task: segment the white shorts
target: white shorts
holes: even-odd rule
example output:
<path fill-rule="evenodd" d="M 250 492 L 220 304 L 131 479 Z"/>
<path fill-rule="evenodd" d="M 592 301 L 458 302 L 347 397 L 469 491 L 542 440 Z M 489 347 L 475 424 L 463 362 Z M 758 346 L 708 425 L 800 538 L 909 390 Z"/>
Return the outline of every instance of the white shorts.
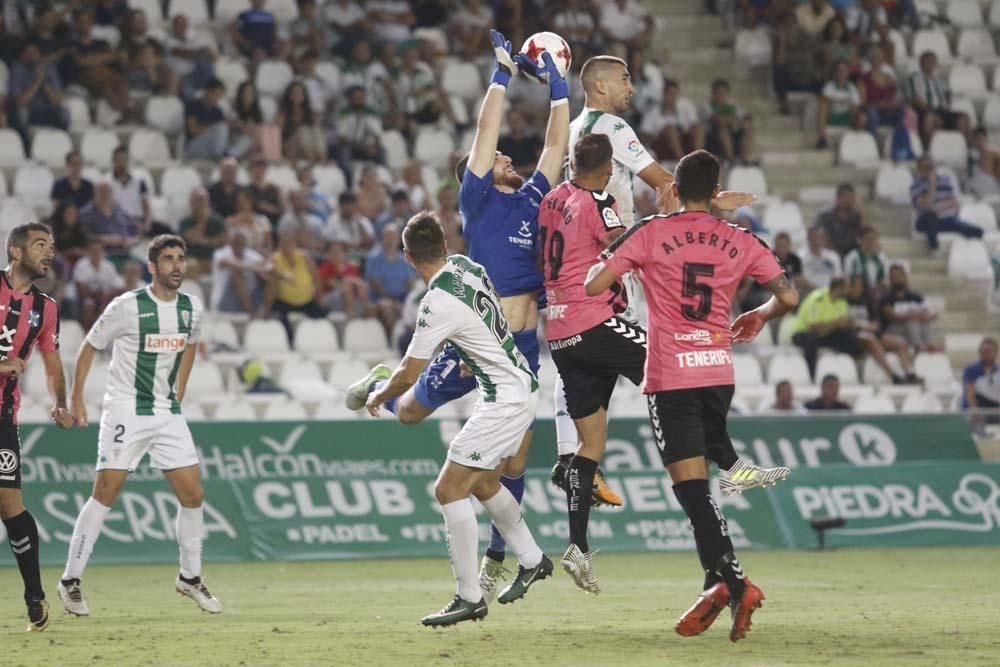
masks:
<path fill-rule="evenodd" d="M 537 403 L 537 392 L 534 392 L 529 400 L 519 403 L 477 403 L 471 415 L 450 445 L 447 456 L 449 460 L 464 466 L 481 469 L 495 470 L 502 460 L 516 455 L 526 432 L 530 429 L 535 418 Z"/>
<path fill-rule="evenodd" d="M 181 415 L 152 415 L 116 414 L 111 410 L 106 410 L 101 417 L 99 433 L 97 470 L 109 469 L 133 471 L 146 453 L 149 453 L 152 467 L 164 470 L 171 470 L 200 464 L 198 454 L 185 418 Z"/>

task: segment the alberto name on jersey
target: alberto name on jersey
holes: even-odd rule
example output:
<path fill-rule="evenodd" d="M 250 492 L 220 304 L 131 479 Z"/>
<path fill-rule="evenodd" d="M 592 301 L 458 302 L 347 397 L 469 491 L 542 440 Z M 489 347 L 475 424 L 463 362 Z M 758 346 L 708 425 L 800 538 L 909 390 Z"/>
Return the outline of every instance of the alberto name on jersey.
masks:
<path fill-rule="evenodd" d="M 418 359 L 431 359 L 442 342 L 450 342 L 475 375 L 482 402 L 489 403 L 521 403 L 529 400 L 538 387 L 537 379 L 516 345 L 503 314 L 499 301 L 484 267 L 461 255 L 452 255 L 429 282 L 428 290 L 421 302 L 414 334 L 406 355 Z"/>
<path fill-rule="evenodd" d="M 603 134 L 608 136 L 613 148 L 613 172 L 606 189 L 618 204 L 618 214 L 626 227 L 631 227 L 635 221 L 632 177 L 654 163 L 654 159 L 642 145 L 633 129 L 621 117 L 592 108 L 584 108 L 580 115 L 570 123 L 569 146 L 573 147 L 580 137 L 591 134 Z"/>
<path fill-rule="evenodd" d="M 174 391 L 182 355 L 188 345 L 197 342 L 204 309 L 200 299 L 179 291 L 176 299 L 168 302 L 158 299 L 147 287 L 122 294 L 112 301 L 87 335 L 87 343 L 101 351 L 112 345 L 112 359 L 109 367 L 104 404 L 105 410 L 123 414 L 146 415 L 181 414 L 181 407 Z"/>
<path fill-rule="evenodd" d="M 484 267 L 495 284 L 498 295 L 504 297 L 534 292 L 542 290 L 542 275 L 537 265 L 536 240 L 538 229 L 538 208 L 542 199 L 549 191 L 550 185 L 543 174 L 537 170 L 516 192 L 502 193 L 494 187 L 492 169 L 480 178 L 467 169 L 463 177 L 459 195 L 459 208 L 463 223 L 463 234 L 467 242 L 471 259 Z"/>

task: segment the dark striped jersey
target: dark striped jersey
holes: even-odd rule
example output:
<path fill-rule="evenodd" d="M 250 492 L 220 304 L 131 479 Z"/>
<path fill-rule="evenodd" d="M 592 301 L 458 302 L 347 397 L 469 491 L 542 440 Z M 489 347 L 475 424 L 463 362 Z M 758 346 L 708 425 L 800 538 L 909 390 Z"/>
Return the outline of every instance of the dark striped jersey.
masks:
<path fill-rule="evenodd" d="M 0 361 L 18 356 L 26 362 L 35 346 L 43 353 L 57 352 L 59 348 L 59 327 L 58 308 L 56 302 L 33 285 L 27 293 L 13 290 L 5 271 L 0 271 L 0 353 Z M 20 381 L 8 374 L 0 374 L 0 424 L 16 424 L 21 400 Z"/>

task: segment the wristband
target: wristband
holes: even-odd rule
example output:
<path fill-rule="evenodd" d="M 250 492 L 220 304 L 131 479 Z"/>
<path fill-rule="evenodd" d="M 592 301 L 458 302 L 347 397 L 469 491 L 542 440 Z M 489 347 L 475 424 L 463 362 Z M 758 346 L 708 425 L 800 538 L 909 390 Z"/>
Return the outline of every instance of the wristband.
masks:
<path fill-rule="evenodd" d="M 566 80 L 562 78 L 553 79 L 550 84 L 550 100 L 555 101 L 568 99 L 568 84 Z M 555 76 L 555 73 L 550 76 Z"/>
<path fill-rule="evenodd" d="M 511 78 L 511 73 L 506 68 L 501 66 L 498 64 L 492 75 L 491 81 L 491 85 L 498 85 L 504 88 L 506 88 Z"/>

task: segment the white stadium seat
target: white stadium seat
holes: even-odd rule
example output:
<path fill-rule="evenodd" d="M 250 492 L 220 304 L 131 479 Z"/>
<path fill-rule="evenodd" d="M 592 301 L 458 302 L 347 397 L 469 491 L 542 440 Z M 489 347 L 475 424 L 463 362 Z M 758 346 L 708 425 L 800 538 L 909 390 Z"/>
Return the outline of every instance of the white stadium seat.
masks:
<path fill-rule="evenodd" d="M 214 419 L 220 421 L 238 421 L 242 422 L 251 421 L 255 421 L 257 417 L 256 413 L 251 404 L 243 400 L 238 401 L 229 401 L 219 404 L 215 412 Z"/>
<path fill-rule="evenodd" d="M 1000 27 L 1000 0 L 993 0 L 990 6 L 988 18 L 988 23 L 990 27 Z"/>
<path fill-rule="evenodd" d="M 46 405 L 47 394 L 37 398 L 42 400 L 23 401 L 19 409 L 18 416 L 18 422 L 21 424 L 43 424 L 50 423 L 51 419 L 49 414 L 49 410 Z M 93 420 L 95 415 L 90 414 L 88 418 Z"/>
<path fill-rule="evenodd" d="M 987 29 L 962 29 L 957 44 L 956 51 L 959 58 L 988 60 L 995 59 L 997 54 L 992 35 Z"/>
<path fill-rule="evenodd" d="M 297 190 L 300 186 L 296 172 L 291 166 L 286 165 L 270 164 L 267 169 L 265 179 L 276 186 L 281 190 L 282 194 L 286 194 L 293 190 Z"/>
<path fill-rule="evenodd" d="M 309 359 L 301 359 L 284 364 L 278 380 L 279 385 L 291 394 L 296 400 L 305 402 L 316 403 L 334 399 L 336 395 L 334 389 L 324 382 L 321 371 L 316 361 Z"/>
<path fill-rule="evenodd" d="M 810 378 L 807 364 L 801 354 L 794 352 L 790 354 L 781 354 L 773 356 L 768 363 L 767 382 L 772 386 L 783 380 L 787 380 L 794 385 L 809 385 L 813 384 Z"/>
<path fill-rule="evenodd" d="M 299 322 L 295 330 L 295 350 L 307 358 L 322 362 L 335 360 L 341 356 L 339 337 L 337 331 L 329 320 L 306 318 Z"/>
<path fill-rule="evenodd" d="M 217 23 L 229 24 L 241 13 L 250 8 L 250 0 L 217 0 L 215 8 L 215 19 Z"/>
<path fill-rule="evenodd" d="M 964 95 L 976 98 L 983 97 L 987 94 L 987 89 L 985 76 L 981 68 L 974 64 L 958 64 L 951 68 L 948 77 L 948 83 L 953 95 Z"/>
<path fill-rule="evenodd" d="M 112 153 L 121 143 L 116 133 L 110 130 L 94 127 L 86 130 L 83 135 L 80 147 L 81 155 L 84 161 L 103 169 L 109 169 L 111 165 Z"/>
<path fill-rule="evenodd" d="M 52 186 L 54 182 L 54 176 L 49 168 L 43 165 L 28 162 L 19 167 L 15 175 L 14 186 L 14 194 L 30 205 L 39 206 L 48 204 Z"/>
<path fill-rule="evenodd" d="M 248 354 L 260 358 L 265 361 L 286 361 L 297 356 L 290 350 L 286 332 L 279 320 L 252 320 L 247 326 L 244 336 L 244 346 Z"/>
<path fill-rule="evenodd" d="M 262 116 L 263 121 L 266 123 L 273 123 L 276 117 L 278 109 L 278 101 L 273 96 L 267 95 L 260 95 L 258 101 Z"/>
<path fill-rule="evenodd" d="M 891 379 L 877 364 L 872 357 L 866 355 L 863 366 L 862 378 L 865 384 L 875 386 L 888 385 L 892 383 Z M 893 353 L 888 353 L 887 357 L 890 367 L 895 370 L 897 374 L 901 374 L 901 365 L 897 356 Z"/>
<path fill-rule="evenodd" d="M 164 170 L 161 178 L 160 193 L 166 198 L 187 204 L 191 191 L 202 186 L 202 180 L 198 171 L 190 166 L 171 165 Z"/>
<path fill-rule="evenodd" d="M 317 189 L 333 198 L 337 197 L 347 189 L 346 178 L 340 167 L 334 164 L 329 164 L 325 165 L 318 165 L 313 167 L 313 176 L 316 182 Z"/>
<path fill-rule="evenodd" d="M 982 228 L 985 232 L 997 231 L 997 221 L 995 212 L 992 206 L 984 202 L 966 202 L 961 205 L 958 218 Z"/>
<path fill-rule="evenodd" d="M 307 412 L 300 402 L 292 400 L 286 400 L 273 403 L 266 406 L 265 413 L 265 419 L 272 421 L 294 421 L 299 422 L 308 418 Z"/>
<path fill-rule="evenodd" d="M 953 130 L 937 130 L 933 134 L 929 148 L 929 152 L 935 163 L 942 163 L 958 169 L 966 169 L 968 157 L 968 148 L 965 138 L 960 132 Z"/>
<path fill-rule="evenodd" d="M 909 168 L 902 164 L 882 164 L 876 176 L 875 189 L 876 197 L 886 200 L 896 205 L 905 205 L 910 203 L 910 190 L 913 180 L 913 175 Z"/>
<path fill-rule="evenodd" d="M 332 61 L 324 61 L 317 63 L 315 71 L 317 76 L 323 81 L 328 91 L 332 94 L 339 94 L 341 87 L 340 83 L 341 77 L 341 73 L 340 69 L 336 63 Z"/>
<path fill-rule="evenodd" d="M 818 383 L 826 374 L 832 374 L 837 376 L 842 385 L 855 385 L 860 384 L 858 376 L 857 366 L 854 360 L 850 355 L 837 353 L 825 355 L 819 358 L 816 369 L 816 378 Z"/>
<path fill-rule="evenodd" d="M 184 14 L 192 25 L 197 25 L 208 21 L 209 15 L 205 0 L 171 0 L 169 4 L 169 17 L 172 18 L 180 14 Z"/>
<path fill-rule="evenodd" d="M 875 138 L 868 131 L 858 131 L 848 130 L 841 138 L 839 146 L 838 159 L 841 164 L 856 166 L 869 166 L 879 163 L 879 153 Z"/>
<path fill-rule="evenodd" d="M 62 319 L 60 322 L 60 354 L 64 359 L 75 359 L 79 349 L 84 339 L 85 333 L 81 325 L 76 320 Z"/>
<path fill-rule="evenodd" d="M 733 362 L 736 382 L 737 386 L 762 385 L 764 381 L 761 366 L 756 356 L 748 354 L 733 354 Z"/>
<path fill-rule="evenodd" d="M 763 172 L 759 167 L 747 166 L 736 166 L 731 169 L 728 175 L 726 190 L 744 191 L 749 192 L 759 197 L 766 196 L 768 192 L 767 182 Z"/>
<path fill-rule="evenodd" d="M 948 110 L 953 112 L 965 114 L 969 120 L 970 125 L 973 127 L 979 126 L 979 116 L 975 105 L 972 99 L 967 96 L 958 96 L 953 98 Z M 985 90 L 981 92 L 983 96 L 987 94 Z"/>
<path fill-rule="evenodd" d="M 983 15 L 979 0 L 950 0 L 947 5 L 946 14 L 947 19 L 955 26 L 961 28 L 977 28 L 983 25 Z"/>
<path fill-rule="evenodd" d="M 974 280 L 992 280 L 994 276 L 989 253 L 983 241 L 975 239 L 956 238 L 950 245 L 947 264 L 949 277 Z"/>
<path fill-rule="evenodd" d="M 924 52 L 931 51 L 936 54 L 940 62 L 944 63 L 952 61 L 951 52 L 947 37 L 944 32 L 938 29 L 930 29 L 926 30 L 918 30 L 914 36 L 912 46 L 912 54 L 918 58 Z"/>
<path fill-rule="evenodd" d="M 927 385 L 948 385 L 954 383 L 955 379 L 948 356 L 943 353 L 921 353 L 916 358 L 914 363 L 915 373 L 919 376 L 923 378 Z"/>
<path fill-rule="evenodd" d="M 229 96 L 235 95 L 239 84 L 248 79 L 249 75 L 246 67 L 243 62 L 220 57 L 216 62 L 214 66 L 216 77 L 224 83 L 226 91 Z"/>
<path fill-rule="evenodd" d="M 135 163 L 155 167 L 163 167 L 171 162 L 171 158 L 169 146 L 165 136 L 159 129 L 137 129 L 131 134 L 128 146 L 129 156 Z"/>
<path fill-rule="evenodd" d="M 451 133 L 435 127 L 422 127 L 418 132 L 414 146 L 414 158 L 437 169 L 444 169 L 448 167 L 451 156 L 455 149 L 454 142 Z"/>
<path fill-rule="evenodd" d="M 386 130 L 381 137 L 381 142 L 386 154 L 386 164 L 391 169 L 398 170 L 405 166 L 409 159 L 408 150 L 405 139 L 398 130 Z"/>
<path fill-rule="evenodd" d="M 1000 129 L 1000 96 L 994 94 L 987 98 L 982 115 L 982 123 L 988 131 L 995 131 Z"/>
<path fill-rule="evenodd" d="M 474 62 L 462 61 L 455 59 L 450 59 L 445 63 L 441 75 L 441 86 L 446 94 L 453 95 L 468 101 L 478 100 L 482 97 L 484 89 L 479 69 Z"/>
<path fill-rule="evenodd" d="M 31 145 L 32 158 L 36 161 L 52 168 L 62 167 L 65 163 L 65 156 L 74 146 L 68 133 L 64 130 L 52 128 L 40 128 L 33 135 Z"/>
<path fill-rule="evenodd" d="M 742 64 L 749 67 L 758 67 L 770 65 L 772 58 L 772 40 L 767 31 L 762 28 L 750 30 L 746 29 L 741 29 L 737 32 L 734 44 L 735 59 Z"/>
<path fill-rule="evenodd" d="M 146 124 L 168 135 L 176 135 L 184 130 L 184 109 L 183 104 L 177 96 L 153 96 L 146 102 L 145 115 Z"/>
<path fill-rule="evenodd" d="M 208 421 L 205 411 L 200 404 L 192 401 L 185 401 L 181 407 L 181 411 L 186 420 L 190 422 L 199 422 Z"/>
<path fill-rule="evenodd" d="M 93 403 L 102 403 L 107 384 L 108 370 L 108 366 L 105 360 L 98 358 L 94 362 L 87 377 L 83 392 L 85 403 L 89 405 Z"/>
<path fill-rule="evenodd" d="M 238 165 L 237 170 L 236 182 L 241 186 L 245 186 L 249 185 L 250 181 L 249 173 L 246 167 L 242 165 Z M 213 168 L 208 181 L 209 184 L 217 182 L 220 178 L 220 174 L 218 166 Z"/>
<path fill-rule="evenodd" d="M 69 129 L 74 132 L 81 132 L 92 125 L 90 110 L 87 100 L 83 98 L 74 96 L 65 96 L 62 102 L 62 105 L 69 115 Z"/>
<path fill-rule="evenodd" d="M 941 401 L 933 394 L 917 390 L 906 394 L 901 407 L 901 412 L 907 414 L 938 414 L 944 411 Z"/>
<path fill-rule="evenodd" d="M 853 406 L 853 412 L 860 414 L 894 414 L 896 410 L 895 404 L 891 398 L 884 394 L 876 394 L 874 395 L 865 395 L 859 396 Z"/>
<path fill-rule="evenodd" d="M 23 163 L 26 158 L 22 141 L 16 131 L 3 127 L 0 131 L 0 167 L 15 167 Z"/>
<path fill-rule="evenodd" d="M 365 359 L 380 360 L 392 352 L 388 349 L 385 331 L 380 322 L 372 318 L 350 320 L 345 327 L 343 343 L 345 350 Z"/>
<path fill-rule="evenodd" d="M 798 247 L 806 242 L 806 230 L 801 209 L 796 202 L 788 201 L 784 202 L 771 202 L 765 208 L 763 220 L 765 227 L 771 232 L 771 239 L 778 233 L 783 232 L 788 234 L 794 247 Z"/>
<path fill-rule="evenodd" d="M 199 402 L 222 402 L 230 399 L 226 394 L 222 372 L 216 364 L 211 361 L 206 361 L 198 358 L 192 369 L 186 390 L 186 397 Z"/>
<path fill-rule="evenodd" d="M 357 358 L 351 357 L 339 363 L 335 363 L 332 368 L 329 377 L 329 382 L 330 386 L 337 390 L 344 391 L 349 386 L 368 373 L 370 369 L 370 365 Z"/>
<path fill-rule="evenodd" d="M 280 98 L 287 87 L 294 79 L 294 73 L 290 65 L 284 61 L 272 60 L 265 60 L 258 65 L 255 80 L 256 86 L 260 95 L 267 95 Z"/>

